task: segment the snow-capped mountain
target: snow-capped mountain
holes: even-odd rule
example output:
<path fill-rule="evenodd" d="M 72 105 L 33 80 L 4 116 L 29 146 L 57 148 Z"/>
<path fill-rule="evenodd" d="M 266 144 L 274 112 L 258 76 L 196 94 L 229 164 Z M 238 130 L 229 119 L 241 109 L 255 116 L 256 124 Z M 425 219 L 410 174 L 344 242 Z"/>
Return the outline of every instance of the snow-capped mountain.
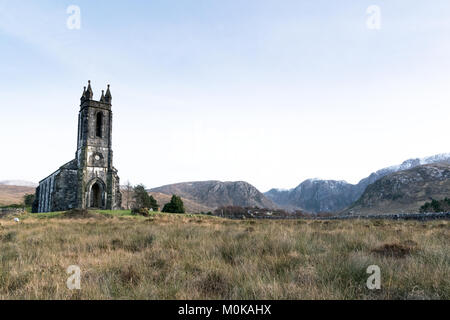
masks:
<path fill-rule="evenodd" d="M 387 175 L 395 172 L 402 171 L 414 168 L 418 166 L 423 165 L 438 163 L 450 163 L 450 153 L 444 153 L 428 157 L 409 159 L 405 161 L 400 165 L 396 165 L 381 169 L 373 173 L 368 177 L 363 179 L 356 185 L 358 190 L 358 197 L 361 196 L 367 187 L 369 185 L 373 183 L 379 179 Z"/>
<path fill-rule="evenodd" d="M 450 163 L 450 153 L 444 153 L 428 157 L 409 159 L 400 164 L 378 170 L 362 180 L 355 185 L 343 181 L 312 179 L 306 180 L 295 188 L 288 190 L 284 190 L 272 189 L 265 193 L 266 196 L 278 205 L 288 210 L 301 209 L 312 212 L 336 212 L 344 209 L 359 199 L 369 185 L 389 174 L 414 168 L 418 166 L 437 163 Z"/>

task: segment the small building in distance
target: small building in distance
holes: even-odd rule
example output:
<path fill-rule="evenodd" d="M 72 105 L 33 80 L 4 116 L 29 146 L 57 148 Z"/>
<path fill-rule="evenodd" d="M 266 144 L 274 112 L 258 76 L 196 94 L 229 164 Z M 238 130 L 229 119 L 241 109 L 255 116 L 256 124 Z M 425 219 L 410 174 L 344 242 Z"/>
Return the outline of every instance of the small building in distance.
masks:
<path fill-rule="evenodd" d="M 73 209 L 86 209 L 93 208 L 111 210 L 121 209 L 121 196 L 119 178 L 116 170 L 113 166 L 112 135 L 112 115 L 111 106 L 112 97 L 109 84 L 106 93 L 102 89 L 102 95 L 99 101 L 94 101 L 90 80 L 88 86 L 83 91 L 78 119 L 77 149 L 75 159 L 62 166 L 55 172 L 40 182 L 36 190 L 36 198 L 33 208 L 33 212 L 38 213 L 61 211 Z"/>

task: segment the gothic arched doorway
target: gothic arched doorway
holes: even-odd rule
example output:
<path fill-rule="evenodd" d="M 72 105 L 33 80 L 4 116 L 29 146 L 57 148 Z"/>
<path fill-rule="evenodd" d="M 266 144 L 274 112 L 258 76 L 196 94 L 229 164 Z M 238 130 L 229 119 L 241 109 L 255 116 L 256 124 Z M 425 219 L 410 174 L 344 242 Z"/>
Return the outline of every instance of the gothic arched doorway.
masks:
<path fill-rule="evenodd" d="M 98 182 L 97 182 L 92 185 L 90 195 L 90 207 L 93 208 L 103 208 L 103 204 L 102 197 L 103 192 L 102 188 Z"/>

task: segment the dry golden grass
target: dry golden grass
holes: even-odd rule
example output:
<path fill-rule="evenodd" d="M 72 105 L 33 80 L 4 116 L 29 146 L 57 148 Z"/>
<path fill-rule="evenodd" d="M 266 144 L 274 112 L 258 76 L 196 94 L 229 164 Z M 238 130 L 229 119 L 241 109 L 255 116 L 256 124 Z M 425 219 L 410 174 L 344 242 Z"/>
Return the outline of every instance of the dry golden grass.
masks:
<path fill-rule="evenodd" d="M 93 214 L 90 218 L 69 219 L 58 217 L 41 219 L 26 217 L 19 224 L 9 220 L 0 220 L 0 299 L 312 299 L 450 299 L 450 225 L 448 221 L 419 222 L 369 221 L 232 221 L 211 217 L 155 214 L 151 218 L 118 216 L 108 217 Z M 69 291 L 66 286 L 66 268 L 71 265 L 79 265 L 82 271 L 81 290 Z M 374 264 L 380 266 L 382 289 L 373 291 L 366 288 L 367 267 Z"/>

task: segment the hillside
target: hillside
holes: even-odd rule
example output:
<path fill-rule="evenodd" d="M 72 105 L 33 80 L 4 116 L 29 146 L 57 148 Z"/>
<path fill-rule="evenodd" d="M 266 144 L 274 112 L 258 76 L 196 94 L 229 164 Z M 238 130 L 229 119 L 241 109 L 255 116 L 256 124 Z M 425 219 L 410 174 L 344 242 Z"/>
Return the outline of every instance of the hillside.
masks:
<path fill-rule="evenodd" d="M 450 195 L 450 164 L 444 163 L 436 163 L 438 164 L 422 165 L 408 170 L 392 173 L 376 181 L 372 184 L 368 186 L 366 190 L 358 201 L 342 213 L 349 214 L 370 214 L 391 213 L 414 212 L 419 212 L 421 206 L 432 198 L 439 200 L 446 198 Z"/>
<path fill-rule="evenodd" d="M 23 202 L 23 198 L 25 194 L 31 194 L 35 193 L 35 188 L 33 187 L 22 186 L 0 185 L 0 205 L 22 204 L 21 203 Z"/>
<path fill-rule="evenodd" d="M 148 190 L 151 193 L 160 193 L 168 195 L 176 194 L 180 196 L 184 199 L 190 200 L 200 205 L 210 208 L 216 208 L 222 206 L 234 206 L 251 207 L 255 206 L 263 208 L 274 208 L 277 206 L 253 186 L 246 182 L 201 181 L 202 182 L 190 182 L 168 185 Z"/>
<path fill-rule="evenodd" d="M 445 163 L 450 164 L 450 153 L 445 153 L 423 158 L 416 158 L 407 160 L 400 164 L 378 170 L 362 180 L 356 185 L 342 181 L 310 179 L 303 182 L 295 188 L 287 190 L 272 189 L 265 193 L 266 196 L 279 206 L 288 210 L 303 209 L 314 213 L 321 212 L 338 212 L 347 208 L 360 198 L 368 186 L 385 176 L 392 173 L 410 169 L 422 165 L 438 163 Z"/>
<path fill-rule="evenodd" d="M 211 212 L 215 209 L 214 208 L 203 205 L 192 200 L 186 198 L 182 198 L 185 208 L 188 213 L 192 213 Z M 160 206 L 160 210 L 161 209 L 165 206 L 164 205 L 170 202 L 172 195 L 165 194 L 163 193 L 153 192 L 149 192 L 157 201 Z"/>

